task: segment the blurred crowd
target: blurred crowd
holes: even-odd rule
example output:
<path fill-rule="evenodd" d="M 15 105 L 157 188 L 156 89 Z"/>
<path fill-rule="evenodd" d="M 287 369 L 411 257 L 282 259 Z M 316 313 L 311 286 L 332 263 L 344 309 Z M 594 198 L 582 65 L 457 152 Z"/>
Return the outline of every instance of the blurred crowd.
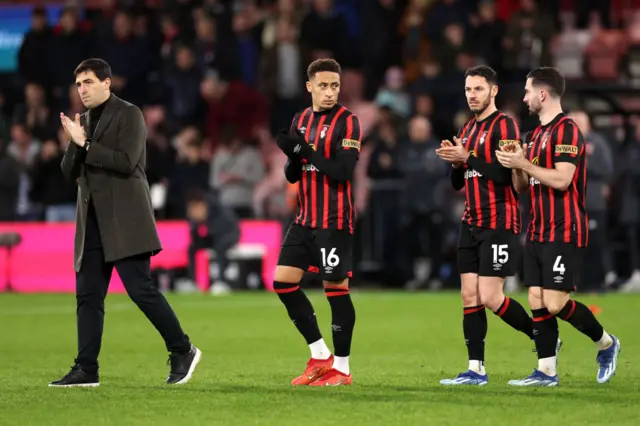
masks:
<path fill-rule="evenodd" d="M 308 104 L 305 68 L 315 58 L 334 57 L 344 66 L 340 101 L 360 117 L 364 142 L 354 181 L 359 221 L 357 257 L 361 274 L 374 272 L 388 284 L 435 288 L 455 282 L 454 251 L 463 199 L 449 187 L 447 167 L 435 157 L 434 148 L 444 138 L 450 138 L 469 117 L 463 90 L 463 71 L 483 62 L 498 70 L 500 80 L 499 108 L 514 117 L 526 132 L 536 124 L 521 108 L 525 73 L 539 65 L 556 65 L 572 82 L 632 82 L 640 76 L 640 3 L 634 0 L 179 0 L 134 1 L 96 0 L 67 6 L 52 26 L 44 8 L 36 8 L 19 52 L 16 90 L 3 89 L 0 116 L 0 221 L 69 221 L 75 218 L 75 186 L 64 182 L 58 166 L 67 142 L 59 129 L 59 111 L 71 116 L 84 110 L 75 88 L 73 70 L 86 57 L 101 57 L 110 63 L 113 72 L 112 89 L 119 96 L 142 107 L 148 128 L 148 175 L 158 219 L 187 219 L 189 193 L 210 190 L 238 219 L 263 218 L 288 221 L 295 209 L 295 187 L 287 184 L 282 170 L 287 158 L 276 148 L 273 136 L 278 129 L 288 126 L 294 113 Z M 634 161 L 640 157 L 640 131 L 620 137 L 615 126 L 599 133 L 579 104 L 572 109 L 589 142 L 589 209 L 595 232 L 592 264 L 600 265 L 588 287 L 597 289 L 616 282 L 618 276 L 630 277 L 625 287 L 640 289 L 640 179 Z"/>

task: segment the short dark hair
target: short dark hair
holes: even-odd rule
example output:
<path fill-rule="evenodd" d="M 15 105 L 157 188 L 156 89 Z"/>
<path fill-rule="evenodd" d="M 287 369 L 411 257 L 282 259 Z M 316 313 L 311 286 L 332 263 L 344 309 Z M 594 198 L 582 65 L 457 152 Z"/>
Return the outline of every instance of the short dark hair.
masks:
<path fill-rule="evenodd" d="M 91 58 L 83 61 L 78 65 L 74 72 L 75 77 L 84 72 L 92 71 L 100 81 L 104 81 L 107 78 L 112 78 L 112 74 L 110 65 L 102 59 L 98 58 Z"/>
<path fill-rule="evenodd" d="M 308 66 L 307 71 L 307 76 L 309 80 L 313 79 L 318 72 L 332 72 L 336 73 L 341 74 L 341 66 L 336 60 L 328 58 L 324 58 L 322 59 L 318 59 L 314 61 Z"/>
<path fill-rule="evenodd" d="M 553 67 L 538 67 L 528 73 L 527 78 L 532 80 L 532 86 L 538 86 L 542 85 L 546 86 L 552 96 L 557 97 L 562 97 L 565 91 L 565 79 L 558 69 Z"/>
<path fill-rule="evenodd" d="M 37 6 L 33 8 L 32 12 L 32 16 L 35 17 L 41 17 L 46 19 L 47 17 L 47 13 L 46 9 L 42 6 Z"/>
<path fill-rule="evenodd" d="M 185 197 L 187 204 L 205 202 L 206 200 L 206 193 L 204 190 L 197 188 L 194 188 L 190 189 L 186 192 Z"/>
<path fill-rule="evenodd" d="M 72 5 L 68 5 L 70 6 L 64 6 L 61 11 L 60 13 L 60 17 L 69 14 L 77 15 L 78 13 L 77 7 Z"/>
<path fill-rule="evenodd" d="M 477 76 L 482 77 L 491 85 L 496 85 L 498 80 L 497 79 L 497 75 L 496 71 L 492 68 L 486 65 L 478 65 L 480 66 L 475 66 L 467 69 L 465 73 L 465 78 L 472 76 Z"/>

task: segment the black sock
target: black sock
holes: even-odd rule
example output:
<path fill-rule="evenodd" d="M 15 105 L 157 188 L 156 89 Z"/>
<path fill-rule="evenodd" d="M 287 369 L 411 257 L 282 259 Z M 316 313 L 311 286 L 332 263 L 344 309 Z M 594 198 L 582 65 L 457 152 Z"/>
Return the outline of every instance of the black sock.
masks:
<path fill-rule="evenodd" d="M 280 299 L 285 306 L 291 319 L 308 344 L 318 341 L 322 338 L 318 325 L 314 310 L 309 300 L 298 284 L 276 282 L 274 284 L 274 290 L 278 295 Z"/>
<path fill-rule="evenodd" d="M 557 340 L 559 335 L 558 324 L 555 316 L 549 313 L 550 312 L 545 308 L 532 310 L 533 320 L 533 330 L 534 338 L 538 359 L 541 359 L 556 356 L 556 350 Z"/>
<path fill-rule="evenodd" d="M 517 302 L 517 301 L 506 296 L 500 307 L 495 313 L 498 316 L 506 323 L 515 329 L 527 335 L 531 339 L 533 339 L 533 321 L 532 319 L 522 305 Z"/>
<path fill-rule="evenodd" d="M 464 309 L 463 324 L 463 331 L 468 351 L 469 360 L 475 360 L 484 362 L 484 349 L 488 326 L 487 321 L 486 313 L 484 305 L 478 305 L 480 306 L 466 307 Z"/>
<path fill-rule="evenodd" d="M 325 293 L 328 299 L 331 308 L 332 316 L 332 329 L 334 349 L 334 355 L 340 357 L 345 357 L 350 355 L 350 350 L 355 322 L 356 320 L 355 309 L 351 299 L 349 289 L 335 288 L 325 288 Z"/>
<path fill-rule="evenodd" d="M 563 308 L 556 316 L 570 324 L 575 328 L 590 338 L 594 342 L 598 342 L 602 337 L 604 333 L 604 329 L 587 306 L 579 302 L 570 299 Z"/>

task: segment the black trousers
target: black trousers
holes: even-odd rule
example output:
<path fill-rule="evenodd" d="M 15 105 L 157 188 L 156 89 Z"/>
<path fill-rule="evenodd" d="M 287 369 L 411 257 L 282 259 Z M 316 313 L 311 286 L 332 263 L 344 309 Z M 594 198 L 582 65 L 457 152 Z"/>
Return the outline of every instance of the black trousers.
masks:
<path fill-rule="evenodd" d="M 410 251 L 407 259 L 411 260 L 428 254 L 431 261 L 431 271 L 428 280 L 437 279 L 444 262 L 443 249 L 445 225 L 444 220 L 444 215 L 436 210 L 435 212 L 412 212 L 408 213 L 406 225 L 404 229 L 405 235 L 405 245 Z M 413 266 L 408 264 L 406 270 L 413 271 Z"/>
<path fill-rule="evenodd" d="M 605 277 L 608 272 L 613 270 L 613 261 L 609 247 L 607 229 L 607 215 L 606 211 L 589 211 L 589 232 L 588 245 L 586 249 L 584 261 L 584 269 L 578 287 L 578 291 L 603 291 Z"/>
<path fill-rule="evenodd" d="M 154 286 L 150 271 L 150 254 L 145 254 L 127 258 L 111 263 L 104 262 L 103 248 L 98 247 L 85 250 L 81 269 L 76 275 L 77 320 L 78 344 L 78 356 L 74 362 L 90 373 L 98 370 L 98 357 L 101 347 L 104 319 L 104 302 L 114 266 L 124 285 L 129 296 L 156 328 L 164 340 L 168 351 L 174 353 L 185 353 L 190 350 L 191 344 L 188 336 L 184 333 L 174 312 L 164 297 Z"/>
<path fill-rule="evenodd" d="M 636 270 L 640 270 L 640 223 L 628 223 L 625 228 L 626 241 L 629 255 L 629 263 L 631 272 Z"/>

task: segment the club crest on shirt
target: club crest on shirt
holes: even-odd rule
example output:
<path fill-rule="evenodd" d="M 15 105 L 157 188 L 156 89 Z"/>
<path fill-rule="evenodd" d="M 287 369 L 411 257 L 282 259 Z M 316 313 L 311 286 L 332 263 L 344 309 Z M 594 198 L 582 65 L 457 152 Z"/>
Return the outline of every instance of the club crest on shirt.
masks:
<path fill-rule="evenodd" d="M 541 149 L 545 150 L 547 142 L 550 136 L 550 134 L 549 132 L 545 132 L 542 138 L 542 144 Z"/>
<path fill-rule="evenodd" d="M 361 142 L 357 140 L 349 139 L 343 139 L 342 142 L 342 147 L 346 149 L 350 149 L 353 148 L 359 151 L 360 151 L 361 146 Z"/>
<path fill-rule="evenodd" d="M 482 135 L 479 141 L 479 144 L 482 145 L 484 144 L 486 137 L 488 132 L 486 131 L 485 130 L 482 134 Z"/>
<path fill-rule="evenodd" d="M 323 125 L 320 135 L 320 138 L 323 139 L 325 138 L 327 132 L 329 127 L 331 127 L 328 125 Z"/>

